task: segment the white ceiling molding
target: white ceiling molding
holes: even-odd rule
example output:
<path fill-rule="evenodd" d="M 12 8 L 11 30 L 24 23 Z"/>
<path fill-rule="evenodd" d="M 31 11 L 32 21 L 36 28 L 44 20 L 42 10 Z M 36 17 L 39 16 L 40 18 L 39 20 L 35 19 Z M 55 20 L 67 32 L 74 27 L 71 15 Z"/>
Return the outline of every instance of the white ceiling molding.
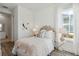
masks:
<path fill-rule="evenodd" d="M 0 12 L 8 14 L 12 14 L 12 12 L 8 9 L 4 8 L 0 8 Z"/>

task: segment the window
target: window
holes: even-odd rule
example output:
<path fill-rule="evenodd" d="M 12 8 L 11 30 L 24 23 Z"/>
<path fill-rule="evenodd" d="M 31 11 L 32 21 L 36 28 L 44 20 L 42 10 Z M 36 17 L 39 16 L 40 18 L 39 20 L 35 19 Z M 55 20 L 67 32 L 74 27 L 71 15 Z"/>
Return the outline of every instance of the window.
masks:
<path fill-rule="evenodd" d="M 73 13 L 70 12 L 72 11 L 64 11 L 66 12 L 62 14 L 63 22 L 63 27 L 65 31 L 69 33 L 73 33 Z"/>
<path fill-rule="evenodd" d="M 69 9 L 70 10 L 64 10 L 66 11 L 62 12 L 62 25 L 65 32 L 64 35 L 65 38 L 69 38 L 73 39 L 74 37 L 74 18 L 73 20 L 74 15 L 73 11 Z"/>

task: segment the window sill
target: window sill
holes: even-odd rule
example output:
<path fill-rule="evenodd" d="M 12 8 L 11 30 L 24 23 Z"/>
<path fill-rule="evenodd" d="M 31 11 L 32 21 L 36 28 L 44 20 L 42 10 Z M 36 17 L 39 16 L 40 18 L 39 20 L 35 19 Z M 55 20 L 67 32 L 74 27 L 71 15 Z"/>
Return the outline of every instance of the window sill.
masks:
<path fill-rule="evenodd" d="M 73 43 L 74 42 L 74 38 L 64 38 L 65 40 L 65 42 L 69 42 Z"/>

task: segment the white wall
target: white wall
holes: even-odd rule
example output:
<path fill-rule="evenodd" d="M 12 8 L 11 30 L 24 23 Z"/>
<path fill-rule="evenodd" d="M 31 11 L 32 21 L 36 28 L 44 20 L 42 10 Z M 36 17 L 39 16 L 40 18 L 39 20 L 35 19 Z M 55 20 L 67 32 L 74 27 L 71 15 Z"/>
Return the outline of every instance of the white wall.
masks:
<path fill-rule="evenodd" d="M 42 10 L 36 11 L 34 13 L 34 25 L 39 25 L 37 26 L 41 27 L 45 25 L 52 25 L 50 26 L 54 27 L 54 23 L 56 12 L 55 6 L 53 5 L 54 6 L 50 6 L 46 8 L 40 9 Z"/>
<path fill-rule="evenodd" d="M 75 49 L 76 51 L 75 52 L 78 56 L 79 54 L 79 4 L 74 4 L 73 6 L 74 10 L 75 22 L 75 39 L 76 37 L 75 44 Z"/>
<path fill-rule="evenodd" d="M 26 8 L 22 6 L 18 6 L 18 39 L 22 39 L 20 38 L 31 36 L 32 34 L 31 30 L 32 30 L 33 25 L 33 21 L 32 12 Z M 27 28 L 27 30 L 23 28 L 22 23 L 23 25 L 24 23 Z M 30 24 L 27 25 L 28 22 Z"/>
<path fill-rule="evenodd" d="M 21 39 L 22 38 L 31 36 L 32 34 L 31 30 L 32 30 L 33 25 L 33 21 L 32 12 L 26 8 L 20 5 L 18 6 L 17 6 L 14 12 L 14 31 L 13 29 L 14 33 L 13 37 L 14 35 L 14 40 Z M 27 27 L 27 31 L 22 25 L 22 24 L 26 24 L 25 25 Z M 27 25 L 28 22 L 30 24 Z"/>
<path fill-rule="evenodd" d="M 13 33 L 12 39 L 15 40 L 19 39 L 18 38 L 18 7 L 16 6 L 14 10 L 12 12 L 13 15 L 12 16 L 13 19 L 11 20 L 13 21 L 12 24 L 13 28 L 12 26 L 13 29 L 12 32 L 13 30 L 12 34 Z"/>
<path fill-rule="evenodd" d="M 46 8 L 43 8 L 43 9 L 34 12 L 34 11 L 31 11 L 28 9 L 20 5 L 15 9 L 16 11 L 15 11 L 15 15 L 14 18 L 15 20 L 14 20 L 14 26 L 15 26 L 14 31 L 16 32 L 14 33 L 15 39 L 23 38 L 23 37 L 27 37 L 31 35 L 31 31 L 34 25 L 38 25 L 39 26 L 39 28 L 45 25 L 51 25 L 54 28 L 55 25 L 54 25 L 55 18 L 56 16 L 55 16 L 56 15 L 56 9 L 55 9 L 55 6 L 50 6 Z M 24 23 L 26 27 L 28 27 L 28 29 L 30 29 L 30 30 L 28 31 L 28 30 L 26 30 L 22 27 L 22 25 Z M 29 22 L 31 24 L 27 25 L 27 22 Z M 30 31 L 30 34 L 29 34 L 29 31 Z M 18 23 L 17 25 L 16 23 Z M 17 21 L 18 18 L 18 21 Z M 30 28 L 31 28 L 31 29 Z M 17 33 L 18 33 L 18 34 Z"/>
<path fill-rule="evenodd" d="M 44 8 L 40 10 L 37 10 L 37 11 L 31 11 L 23 6 L 21 6 L 21 5 L 17 6 L 15 9 L 13 13 L 14 13 L 14 30 L 13 31 L 14 31 L 14 35 L 13 36 L 14 36 L 14 40 L 21 38 L 26 37 L 31 35 L 31 31 L 32 29 L 35 25 L 38 25 L 40 29 L 40 27 L 44 26 L 44 25 L 51 25 L 54 28 L 55 25 L 54 25 L 55 18 L 56 16 L 55 15 L 56 15 L 56 9 L 54 5 L 53 6 L 50 6 L 46 8 Z M 26 30 L 22 27 L 22 25 L 24 23 L 26 27 L 28 27 L 28 29 L 30 29 L 29 31 L 28 30 Z M 29 25 L 27 25 L 27 22 L 31 23 Z M 29 34 L 29 31 L 30 31 L 30 34 Z M 18 19 L 18 20 L 17 19 Z M 31 29 L 30 28 L 31 28 Z"/>

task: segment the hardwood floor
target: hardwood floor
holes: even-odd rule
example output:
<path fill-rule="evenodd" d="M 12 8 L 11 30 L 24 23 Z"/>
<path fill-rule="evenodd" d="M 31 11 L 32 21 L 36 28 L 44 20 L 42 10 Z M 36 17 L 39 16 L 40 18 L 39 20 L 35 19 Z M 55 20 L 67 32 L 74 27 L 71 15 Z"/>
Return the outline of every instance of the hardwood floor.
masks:
<path fill-rule="evenodd" d="M 2 56 L 12 56 L 12 51 L 14 44 L 14 42 L 9 40 L 3 40 L 2 39 L 1 44 Z"/>

